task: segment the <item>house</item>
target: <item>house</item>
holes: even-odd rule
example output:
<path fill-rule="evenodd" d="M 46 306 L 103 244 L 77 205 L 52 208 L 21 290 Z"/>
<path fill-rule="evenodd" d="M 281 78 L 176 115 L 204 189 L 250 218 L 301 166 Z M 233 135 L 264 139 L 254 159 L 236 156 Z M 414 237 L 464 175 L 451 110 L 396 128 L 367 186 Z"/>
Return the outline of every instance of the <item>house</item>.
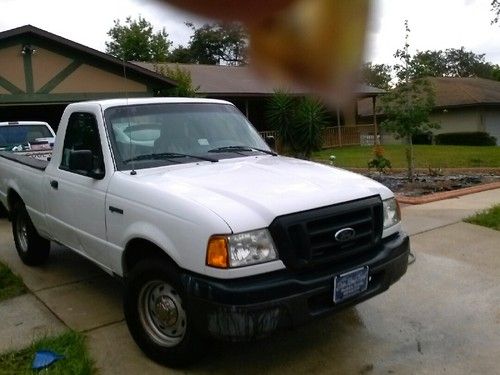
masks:
<path fill-rule="evenodd" d="M 429 119 L 440 125 L 439 129 L 432 130 L 434 134 L 457 132 L 486 132 L 497 138 L 497 145 L 500 145 L 500 82 L 481 78 L 474 78 L 431 77 L 429 79 L 434 89 L 435 95 L 435 107 Z M 373 113 L 370 103 L 362 99 L 358 104 L 358 121 L 365 119 L 370 119 Z M 400 142 L 395 140 L 390 135 L 384 134 L 383 141 L 387 143 Z M 379 113 L 381 120 L 384 114 Z"/>
<path fill-rule="evenodd" d="M 268 101 L 272 96 L 277 88 L 274 83 L 264 79 L 248 66 L 234 66 L 191 64 L 159 64 L 139 62 L 133 62 L 139 66 L 155 72 L 166 66 L 173 68 L 178 67 L 189 72 L 194 86 L 199 88 L 199 94 L 206 97 L 228 100 L 238 107 L 261 133 L 267 135 L 272 134 L 272 127 L 267 123 L 265 114 Z M 362 124 L 358 123 L 356 113 L 356 100 L 349 105 L 339 110 L 333 109 L 329 116 L 330 127 L 325 131 L 324 141 L 324 147 L 330 147 L 339 145 L 358 144 L 374 136 L 376 119 L 372 116 Z M 358 85 L 354 94 L 357 99 L 365 98 L 371 103 L 375 102 L 376 97 L 384 93 L 384 90 L 366 85 Z M 290 85 L 279 89 L 285 90 L 294 96 L 305 96 L 311 93 L 297 86 Z"/>
<path fill-rule="evenodd" d="M 440 128 L 434 131 L 435 134 L 454 132 L 486 132 L 497 138 L 497 145 L 500 145 L 500 82 L 492 80 L 480 78 L 429 78 L 435 90 L 435 108 L 431 116 L 431 120 L 440 124 Z"/>
<path fill-rule="evenodd" d="M 77 101 L 106 98 L 154 96 L 161 88 L 176 86 L 175 82 L 156 73 L 133 64 L 127 63 L 106 54 L 74 42 L 30 25 L 0 32 L 0 121 L 29 120 L 46 121 L 56 130 L 63 111 L 67 104 Z"/>
<path fill-rule="evenodd" d="M 127 62 L 30 25 L 0 32 L 0 121 L 31 120 L 46 121 L 56 130 L 63 111 L 67 104 L 78 101 L 107 98 L 157 96 L 163 89 L 176 86 L 175 82 L 158 73 L 155 64 Z M 195 86 L 200 86 L 199 93 L 206 97 L 224 99 L 232 102 L 243 112 L 263 135 L 272 135 L 273 131 L 267 123 L 265 113 L 268 100 L 273 94 L 277 86 L 255 74 L 249 67 L 180 64 L 180 67 L 189 71 Z M 341 109 L 333 108 L 329 117 L 330 126 L 324 132 L 324 147 L 373 142 L 376 126 L 376 117 L 364 118 L 361 124 L 358 119 L 355 100 L 349 105 Z M 373 107 L 377 96 L 385 91 L 365 85 L 358 85 L 355 94 L 358 99 L 367 98 Z M 298 87 L 284 87 L 294 96 L 304 96 L 310 93 Z"/>

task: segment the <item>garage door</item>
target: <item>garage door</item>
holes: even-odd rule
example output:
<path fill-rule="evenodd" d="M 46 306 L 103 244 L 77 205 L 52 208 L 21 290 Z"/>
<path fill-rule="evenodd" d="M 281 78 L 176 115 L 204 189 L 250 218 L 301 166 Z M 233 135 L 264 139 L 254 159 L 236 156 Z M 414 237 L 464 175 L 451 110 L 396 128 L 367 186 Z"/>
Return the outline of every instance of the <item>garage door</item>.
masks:
<path fill-rule="evenodd" d="M 484 115 L 485 131 L 489 133 L 492 136 L 496 137 L 497 141 L 497 146 L 500 145 L 500 112 L 489 112 Z"/>

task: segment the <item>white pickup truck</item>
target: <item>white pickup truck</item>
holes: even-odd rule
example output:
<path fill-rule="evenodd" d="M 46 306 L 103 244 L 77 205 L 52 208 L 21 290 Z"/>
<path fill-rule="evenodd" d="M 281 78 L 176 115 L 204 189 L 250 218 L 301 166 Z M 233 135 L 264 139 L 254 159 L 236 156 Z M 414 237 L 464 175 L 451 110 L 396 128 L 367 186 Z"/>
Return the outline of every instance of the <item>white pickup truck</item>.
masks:
<path fill-rule="evenodd" d="M 124 279 L 124 312 L 130 332 L 141 349 L 154 360 L 169 365 L 178 365 L 193 359 L 193 347 L 206 335 L 235 341 L 263 337 L 280 328 L 299 324 L 363 301 L 386 290 L 406 272 L 410 241 L 401 229 L 399 208 L 391 191 L 375 181 L 337 168 L 276 155 L 242 114 L 229 102 L 206 99 L 156 98 L 150 99 L 108 100 L 70 104 L 63 113 L 50 162 L 0 151 L 0 200 L 9 210 L 17 252 L 25 264 L 36 265 L 48 260 L 51 240 L 62 244 L 91 260 L 108 272 Z"/>

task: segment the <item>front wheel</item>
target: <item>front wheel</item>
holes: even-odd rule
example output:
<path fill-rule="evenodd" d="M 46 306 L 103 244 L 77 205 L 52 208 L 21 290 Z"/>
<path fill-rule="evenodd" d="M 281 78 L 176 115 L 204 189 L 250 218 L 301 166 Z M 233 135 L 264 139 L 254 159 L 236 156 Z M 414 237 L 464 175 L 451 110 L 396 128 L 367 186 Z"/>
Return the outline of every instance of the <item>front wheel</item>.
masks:
<path fill-rule="evenodd" d="M 50 251 L 50 241 L 44 238 L 39 235 L 31 220 L 24 204 L 20 203 L 15 206 L 12 213 L 12 227 L 14 240 L 17 252 L 23 263 L 32 266 L 40 265 L 47 261 Z"/>
<path fill-rule="evenodd" d="M 168 262 L 156 260 L 146 260 L 139 263 L 132 271 L 126 281 L 124 304 L 124 312 L 128 327 L 135 341 L 146 355 L 157 362 L 170 366 L 178 366 L 186 364 L 194 359 L 195 355 L 193 351 L 196 342 L 195 333 L 192 327 L 190 313 L 187 308 L 185 295 L 176 268 Z"/>

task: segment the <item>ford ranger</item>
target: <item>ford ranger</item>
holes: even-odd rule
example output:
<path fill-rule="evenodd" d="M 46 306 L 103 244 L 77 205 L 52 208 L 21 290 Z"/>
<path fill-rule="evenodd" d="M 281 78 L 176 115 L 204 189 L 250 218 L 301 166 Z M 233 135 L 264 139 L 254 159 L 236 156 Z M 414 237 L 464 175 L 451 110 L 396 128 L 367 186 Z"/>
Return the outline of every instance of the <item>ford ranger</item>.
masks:
<path fill-rule="evenodd" d="M 392 192 L 374 180 L 337 168 L 278 155 L 271 149 L 247 120 L 232 104 L 219 100 L 176 98 L 106 100 L 70 104 L 62 116 L 52 154 L 48 161 L 8 152 L 0 152 L 0 200 L 9 211 L 17 253 L 25 264 L 38 265 L 48 260 L 51 241 L 63 244 L 124 281 L 124 312 L 129 329 L 138 346 L 152 359 L 168 365 L 179 365 L 193 358 L 193 349 L 203 336 L 232 340 L 245 340 L 263 337 L 282 327 L 298 325 L 358 303 L 385 291 L 406 272 L 410 239 L 401 229 L 399 208 Z"/>

